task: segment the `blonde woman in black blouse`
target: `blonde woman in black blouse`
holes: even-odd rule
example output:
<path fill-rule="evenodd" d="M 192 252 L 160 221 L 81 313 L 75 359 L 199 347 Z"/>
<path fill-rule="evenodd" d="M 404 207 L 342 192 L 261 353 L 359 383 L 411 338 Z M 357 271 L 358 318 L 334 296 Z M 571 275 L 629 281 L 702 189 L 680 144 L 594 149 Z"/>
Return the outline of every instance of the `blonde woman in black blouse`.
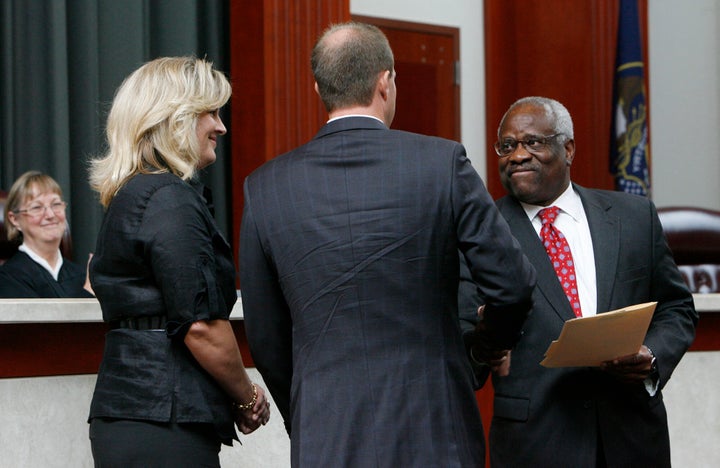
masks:
<path fill-rule="evenodd" d="M 108 153 L 92 162 L 90 181 L 106 210 L 90 269 L 91 282 L 110 328 L 90 410 L 90 435 L 96 466 L 219 466 L 220 443 L 230 445 L 237 436 L 233 423 L 244 433 L 250 433 L 269 420 L 269 407 L 264 390 L 248 378 L 228 317 L 237 299 L 234 264 L 229 245 L 218 230 L 203 195 L 203 188 L 194 178 L 197 169 L 213 164 L 218 136 L 227 133 L 218 112 L 232 94 L 228 80 L 207 61 L 190 57 L 160 58 L 145 64 L 128 77 L 118 90 L 107 122 Z"/>

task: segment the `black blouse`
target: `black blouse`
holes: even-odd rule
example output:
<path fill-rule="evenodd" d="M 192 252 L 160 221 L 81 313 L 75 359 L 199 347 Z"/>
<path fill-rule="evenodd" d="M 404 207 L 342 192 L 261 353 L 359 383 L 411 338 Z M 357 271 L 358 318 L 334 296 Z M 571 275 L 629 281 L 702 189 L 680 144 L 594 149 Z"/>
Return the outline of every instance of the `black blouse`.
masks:
<path fill-rule="evenodd" d="M 236 300 L 235 269 L 230 246 L 218 230 L 198 184 L 190 184 L 171 174 L 141 174 L 132 178 L 113 199 L 103 219 L 90 269 L 91 284 L 101 306 L 104 320 L 108 322 L 144 316 L 166 316 L 167 332 L 149 330 L 115 329 L 108 332 L 89 417 L 105 417 L 159 421 L 214 423 L 222 441 L 227 444 L 237 437 L 231 415 L 230 400 L 216 382 L 196 361 L 182 341 L 190 325 L 199 320 L 228 319 Z"/>

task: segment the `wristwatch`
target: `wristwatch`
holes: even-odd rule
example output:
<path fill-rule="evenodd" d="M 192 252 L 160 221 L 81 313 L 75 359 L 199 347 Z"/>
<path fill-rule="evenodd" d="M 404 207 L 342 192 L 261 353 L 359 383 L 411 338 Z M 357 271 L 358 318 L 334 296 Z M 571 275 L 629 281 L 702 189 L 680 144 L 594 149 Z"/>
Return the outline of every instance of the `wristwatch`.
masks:
<path fill-rule="evenodd" d="M 646 346 L 646 347 L 648 351 L 652 357 L 651 364 L 650 375 L 657 375 L 658 371 L 657 362 L 656 357 L 653 352 L 650 348 Z"/>

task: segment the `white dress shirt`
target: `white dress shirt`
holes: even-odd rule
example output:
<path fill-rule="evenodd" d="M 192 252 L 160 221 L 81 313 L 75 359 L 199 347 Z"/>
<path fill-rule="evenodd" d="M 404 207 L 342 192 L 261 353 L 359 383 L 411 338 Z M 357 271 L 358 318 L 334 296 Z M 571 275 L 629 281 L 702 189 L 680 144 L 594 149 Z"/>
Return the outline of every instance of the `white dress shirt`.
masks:
<path fill-rule="evenodd" d="M 555 227 L 566 237 L 571 251 L 575 267 L 579 298 L 583 317 L 597 314 L 597 300 L 596 277 L 593 246 L 588 221 L 579 195 L 570 186 L 550 205 L 559 207 L 559 213 L 554 223 Z M 538 212 L 547 207 L 521 203 L 539 237 L 542 224 Z"/>

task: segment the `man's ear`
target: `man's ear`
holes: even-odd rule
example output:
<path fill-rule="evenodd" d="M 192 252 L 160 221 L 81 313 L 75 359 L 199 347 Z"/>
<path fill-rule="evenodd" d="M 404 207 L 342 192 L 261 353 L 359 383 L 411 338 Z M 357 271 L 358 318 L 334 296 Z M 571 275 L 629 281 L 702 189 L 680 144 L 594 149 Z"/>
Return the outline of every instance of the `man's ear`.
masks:
<path fill-rule="evenodd" d="M 383 100 L 387 101 L 389 95 L 390 83 L 391 71 L 387 70 L 386 71 L 380 72 L 378 78 L 377 84 L 377 88 Z"/>
<path fill-rule="evenodd" d="M 574 159 L 575 151 L 575 143 L 573 139 L 570 139 L 564 143 L 564 148 L 566 152 L 566 163 L 569 167 L 571 165 Z"/>
<path fill-rule="evenodd" d="M 316 81 L 314 83 L 314 89 L 316 93 L 317 93 L 319 97 L 320 96 L 319 87 Z"/>

